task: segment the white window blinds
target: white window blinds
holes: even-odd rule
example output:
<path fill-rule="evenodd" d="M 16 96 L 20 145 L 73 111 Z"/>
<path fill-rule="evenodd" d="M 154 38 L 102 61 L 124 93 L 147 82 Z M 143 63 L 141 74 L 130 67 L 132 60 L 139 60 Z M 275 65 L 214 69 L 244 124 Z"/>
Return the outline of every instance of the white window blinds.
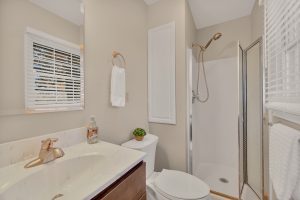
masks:
<path fill-rule="evenodd" d="M 26 34 L 25 56 L 26 74 L 26 93 L 25 102 L 26 110 L 30 112 L 70 110 L 78 110 L 83 108 L 84 104 L 84 90 L 83 68 L 81 62 L 80 47 L 67 42 L 42 33 L 38 33 L 35 31 L 28 31 Z"/>
<path fill-rule="evenodd" d="M 300 0 L 266 0 L 265 8 L 266 16 L 265 20 L 266 58 L 266 96 L 267 106 L 271 109 L 278 110 L 295 114 L 300 114 Z"/>

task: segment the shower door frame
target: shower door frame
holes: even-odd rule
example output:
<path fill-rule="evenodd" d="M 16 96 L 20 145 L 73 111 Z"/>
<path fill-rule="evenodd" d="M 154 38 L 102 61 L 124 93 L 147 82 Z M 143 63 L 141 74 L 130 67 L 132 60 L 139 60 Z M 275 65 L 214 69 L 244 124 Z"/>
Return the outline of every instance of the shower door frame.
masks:
<path fill-rule="evenodd" d="M 193 52 L 192 48 L 187 48 L 186 53 L 186 76 L 187 84 L 186 82 L 187 96 L 187 103 L 186 124 L 186 143 L 187 147 L 186 154 L 186 164 L 187 172 L 192 175 L 193 171 L 192 166 L 193 166 L 192 159 L 192 107 L 193 105 L 192 100 L 193 96 L 192 92 L 193 88 L 193 78 L 192 74 L 193 68 Z"/>
<path fill-rule="evenodd" d="M 240 179 L 239 179 L 239 192 L 240 192 L 239 197 L 241 200 L 242 193 L 246 183 L 248 187 L 250 188 L 259 199 L 263 200 L 264 199 L 264 191 L 266 190 L 264 189 L 265 174 L 264 174 L 264 134 L 263 134 L 263 116 L 264 116 L 264 67 L 263 67 L 263 38 L 260 37 L 252 43 L 244 51 L 243 48 L 239 45 L 239 47 L 242 50 L 242 66 L 239 66 L 241 69 L 243 77 L 240 79 L 240 86 L 242 86 L 242 102 L 239 103 L 242 104 L 242 113 L 239 113 L 239 131 L 238 135 L 239 135 L 239 142 L 242 135 L 242 144 L 239 143 L 239 151 L 240 151 L 241 147 L 240 145 L 244 145 L 242 146 L 243 152 L 239 152 L 243 156 L 243 166 L 240 166 L 239 173 L 241 173 L 242 176 L 243 183 L 240 183 Z M 260 69 L 259 68 L 260 78 L 259 79 L 260 81 L 261 88 L 260 88 L 260 95 L 261 95 L 262 99 L 261 99 L 261 104 L 260 103 L 261 111 L 261 115 L 260 115 L 260 137 L 261 137 L 261 174 L 263 175 L 261 177 L 261 194 L 259 194 L 248 184 L 248 160 L 247 160 L 247 150 L 249 149 L 247 148 L 247 52 L 257 45 L 259 45 L 259 63 L 260 63 Z M 242 124 L 242 129 L 240 129 L 240 124 Z"/>
<path fill-rule="evenodd" d="M 239 91 L 239 105 L 238 126 L 238 135 L 239 157 L 239 171 L 238 175 L 239 179 L 238 181 L 239 189 L 239 199 L 241 199 L 241 195 L 243 190 L 244 184 L 246 178 L 245 173 L 247 170 L 244 163 L 247 163 L 247 155 L 245 155 L 245 151 L 247 144 L 247 142 L 243 139 L 246 138 L 244 134 L 245 132 L 245 124 L 244 122 L 247 117 L 245 114 L 246 107 L 244 102 L 246 102 L 245 96 L 246 82 L 244 78 L 245 77 L 246 77 L 244 73 L 245 73 L 245 67 L 244 51 L 240 43 L 240 41 L 238 41 L 238 59 Z M 240 63 L 240 59 L 242 59 L 241 61 Z"/>

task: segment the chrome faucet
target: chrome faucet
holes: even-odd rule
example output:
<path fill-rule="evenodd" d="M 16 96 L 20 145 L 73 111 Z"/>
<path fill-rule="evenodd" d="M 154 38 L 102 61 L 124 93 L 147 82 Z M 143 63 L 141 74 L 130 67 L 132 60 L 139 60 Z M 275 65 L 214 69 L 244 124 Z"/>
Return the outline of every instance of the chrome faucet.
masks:
<path fill-rule="evenodd" d="M 41 141 L 41 147 L 38 158 L 35 159 L 25 165 L 24 168 L 29 168 L 41 165 L 52 161 L 56 159 L 64 156 L 64 153 L 62 149 L 60 148 L 54 148 L 53 146 L 54 142 L 56 142 L 59 140 L 56 138 L 53 139 L 49 138 L 48 139 Z"/>

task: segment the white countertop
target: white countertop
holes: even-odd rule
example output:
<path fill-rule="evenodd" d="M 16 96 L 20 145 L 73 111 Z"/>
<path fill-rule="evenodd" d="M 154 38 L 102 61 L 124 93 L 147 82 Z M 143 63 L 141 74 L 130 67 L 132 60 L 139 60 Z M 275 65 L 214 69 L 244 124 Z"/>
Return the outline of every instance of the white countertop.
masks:
<path fill-rule="evenodd" d="M 143 160 L 145 153 L 105 142 L 101 141 L 99 143 L 90 145 L 85 142 L 74 145 L 63 149 L 65 153 L 64 157 L 58 159 L 49 163 L 27 169 L 23 166 L 32 159 L 20 162 L 0 168 L 0 200 L 24 200 L 28 199 L 33 200 L 47 199 L 51 200 L 56 194 L 64 194 L 57 200 L 63 200 L 70 199 L 74 200 L 91 199 L 102 191 L 118 179 L 136 165 Z"/>

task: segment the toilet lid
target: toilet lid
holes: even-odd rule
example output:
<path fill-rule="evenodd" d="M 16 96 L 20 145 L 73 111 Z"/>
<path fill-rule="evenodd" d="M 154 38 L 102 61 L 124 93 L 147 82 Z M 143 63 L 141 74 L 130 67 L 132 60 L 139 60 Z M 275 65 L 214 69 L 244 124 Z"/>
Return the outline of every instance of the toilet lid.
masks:
<path fill-rule="evenodd" d="M 170 199 L 182 199 L 191 200 L 200 199 L 208 195 L 210 190 L 208 185 L 199 179 L 187 173 L 173 170 L 166 170 L 164 169 L 156 179 L 155 178 L 154 184 L 158 191 L 164 196 L 165 196 Z"/>

